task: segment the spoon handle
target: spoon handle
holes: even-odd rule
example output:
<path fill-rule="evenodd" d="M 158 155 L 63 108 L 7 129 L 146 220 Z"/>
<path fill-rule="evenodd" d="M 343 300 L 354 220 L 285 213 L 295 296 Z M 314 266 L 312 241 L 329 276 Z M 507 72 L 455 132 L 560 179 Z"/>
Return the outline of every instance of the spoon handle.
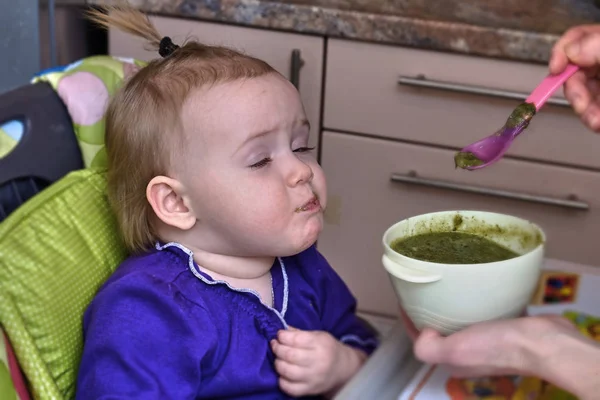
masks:
<path fill-rule="evenodd" d="M 532 103 L 536 106 L 536 111 L 539 111 L 546 102 L 557 89 L 569 78 L 576 72 L 579 70 L 579 66 L 572 64 L 568 64 L 564 71 L 556 75 L 549 75 L 537 86 L 526 100 L 527 103 Z"/>

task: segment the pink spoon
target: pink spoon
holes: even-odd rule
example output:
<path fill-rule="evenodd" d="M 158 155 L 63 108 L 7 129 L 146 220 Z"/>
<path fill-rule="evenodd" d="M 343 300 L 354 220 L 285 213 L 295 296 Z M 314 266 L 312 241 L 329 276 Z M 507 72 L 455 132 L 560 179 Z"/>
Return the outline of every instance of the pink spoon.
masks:
<path fill-rule="evenodd" d="M 470 170 L 481 169 L 494 163 L 500 159 L 508 149 L 515 138 L 526 129 L 534 115 L 538 112 L 555 91 L 570 77 L 580 69 L 577 65 L 569 64 L 562 73 L 555 75 L 549 75 L 538 85 L 524 102 L 515 108 L 502 128 L 493 134 L 465 147 L 455 154 L 455 167 Z"/>

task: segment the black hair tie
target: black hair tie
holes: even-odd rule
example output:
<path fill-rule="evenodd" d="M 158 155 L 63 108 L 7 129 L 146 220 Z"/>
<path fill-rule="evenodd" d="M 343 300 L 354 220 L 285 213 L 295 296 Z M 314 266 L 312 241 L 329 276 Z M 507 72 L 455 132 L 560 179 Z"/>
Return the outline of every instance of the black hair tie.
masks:
<path fill-rule="evenodd" d="M 180 47 L 172 42 L 171 38 L 167 36 L 166 36 L 161 39 L 159 46 L 159 55 L 164 58 L 170 55 L 176 50 Z"/>

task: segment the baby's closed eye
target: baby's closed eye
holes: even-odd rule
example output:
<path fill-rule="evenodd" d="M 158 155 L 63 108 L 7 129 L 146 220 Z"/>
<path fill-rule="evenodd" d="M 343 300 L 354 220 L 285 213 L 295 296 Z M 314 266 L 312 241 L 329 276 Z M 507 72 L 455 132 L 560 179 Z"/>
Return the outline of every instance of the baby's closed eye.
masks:
<path fill-rule="evenodd" d="M 299 147 L 301 148 L 294 149 L 293 152 L 301 152 L 299 153 L 307 152 L 311 151 L 315 149 L 315 147 Z"/>

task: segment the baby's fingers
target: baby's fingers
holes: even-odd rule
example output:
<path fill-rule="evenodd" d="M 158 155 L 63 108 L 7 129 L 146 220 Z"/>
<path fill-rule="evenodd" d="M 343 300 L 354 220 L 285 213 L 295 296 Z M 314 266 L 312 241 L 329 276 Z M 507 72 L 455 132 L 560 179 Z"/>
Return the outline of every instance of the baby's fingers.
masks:
<path fill-rule="evenodd" d="M 282 344 L 292 347 L 308 349 L 313 348 L 315 339 L 316 332 L 309 331 L 295 330 L 282 330 L 278 332 L 277 337 L 278 341 Z"/>
<path fill-rule="evenodd" d="M 307 378 L 307 369 L 297 365 L 295 365 L 281 359 L 275 359 L 275 368 L 279 375 L 283 378 L 291 382 L 306 382 Z"/>
<path fill-rule="evenodd" d="M 310 352 L 305 349 L 292 347 L 282 344 L 275 340 L 270 343 L 273 351 L 277 358 L 285 361 L 289 363 L 301 366 L 310 366 L 311 362 L 311 358 Z"/>
<path fill-rule="evenodd" d="M 290 381 L 284 378 L 279 378 L 279 386 L 282 391 L 293 397 L 299 397 L 311 394 L 315 394 L 310 392 L 308 384 L 300 382 L 296 382 Z"/>

